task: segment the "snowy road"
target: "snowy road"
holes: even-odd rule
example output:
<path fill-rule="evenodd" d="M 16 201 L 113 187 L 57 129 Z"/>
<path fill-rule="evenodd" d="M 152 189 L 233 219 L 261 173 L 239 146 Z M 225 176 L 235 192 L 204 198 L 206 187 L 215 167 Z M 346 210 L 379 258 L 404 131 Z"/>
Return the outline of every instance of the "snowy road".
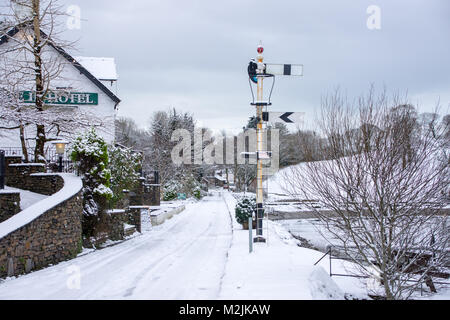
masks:
<path fill-rule="evenodd" d="M 160 226 L 155 227 L 139 236 L 114 246 L 85 255 L 64 263 L 14 279 L 9 279 L 0 284 L 0 299 L 215 299 L 219 296 L 232 237 L 232 226 L 227 206 L 220 194 L 216 192 L 214 196 L 206 197 L 200 202 L 187 205 L 186 210 Z M 75 288 L 79 274 L 80 288 Z"/>

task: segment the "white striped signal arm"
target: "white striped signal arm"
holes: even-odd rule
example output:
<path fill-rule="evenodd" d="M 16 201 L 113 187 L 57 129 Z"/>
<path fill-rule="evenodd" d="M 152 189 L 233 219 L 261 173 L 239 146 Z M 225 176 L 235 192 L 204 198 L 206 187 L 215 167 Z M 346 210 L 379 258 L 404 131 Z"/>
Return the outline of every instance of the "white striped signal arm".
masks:
<path fill-rule="evenodd" d="M 299 64 L 276 64 L 266 63 L 265 66 L 265 73 L 268 74 L 274 75 L 295 76 L 303 76 L 303 65 Z"/>

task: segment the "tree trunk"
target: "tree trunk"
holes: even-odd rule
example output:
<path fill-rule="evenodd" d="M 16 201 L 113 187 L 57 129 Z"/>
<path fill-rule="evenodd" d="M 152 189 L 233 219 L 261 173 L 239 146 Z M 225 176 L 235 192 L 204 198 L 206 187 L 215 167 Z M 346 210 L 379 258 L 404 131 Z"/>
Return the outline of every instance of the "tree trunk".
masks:
<path fill-rule="evenodd" d="M 20 139 L 21 143 L 22 151 L 24 158 L 25 163 L 28 163 L 29 161 L 28 152 L 25 141 L 24 125 L 22 124 L 21 123 L 19 127 L 20 133 Z"/>
<path fill-rule="evenodd" d="M 40 40 L 41 35 L 40 26 L 40 0 L 33 0 L 32 4 L 33 6 L 33 19 L 34 43 L 33 52 L 35 60 L 35 76 L 36 98 L 36 105 L 37 112 L 43 111 L 43 100 L 44 90 L 42 68 L 41 49 L 42 51 Z M 45 130 L 45 126 L 39 123 L 36 127 L 36 131 L 35 148 L 34 152 L 35 162 L 45 162 L 44 148 L 46 140 Z"/>
<path fill-rule="evenodd" d="M 45 157 L 44 148 L 46 140 L 45 133 L 45 126 L 43 125 L 36 125 L 37 132 L 36 133 L 36 143 L 34 153 L 35 160 L 33 160 L 37 163 L 45 163 Z"/>

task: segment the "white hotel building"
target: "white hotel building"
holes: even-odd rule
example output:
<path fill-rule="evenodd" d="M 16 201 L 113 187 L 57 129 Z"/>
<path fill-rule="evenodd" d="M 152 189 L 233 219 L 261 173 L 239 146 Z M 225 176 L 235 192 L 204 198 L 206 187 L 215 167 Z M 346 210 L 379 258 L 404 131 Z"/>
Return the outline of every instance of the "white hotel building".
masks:
<path fill-rule="evenodd" d="M 117 95 L 117 82 L 118 78 L 114 58 L 80 57 L 73 57 L 60 47 L 47 45 L 46 54 L 53 59 L 60 61 L 64 67 L 56 79 L 51 81 L 50 91 L 45 100 L 45 105 L 51 108 L 64 108 L 71 117 L 76 117 L 77 111 L 84 114 L 90 113 L 102 121 L 102 125 L 96 128 L 97 132 L 110 144 L 114 142 L 115 136 L 115 120 L 120 100 Z M 0 150 L 5 150 L 7 154 L 21 154 L 21 144 L 19 136 L 19 129 L 13 130 L 0 130 Z M 9 31 L 7 36 L 0 37 L 0 51 L 6 52 L 12 41 L 12 37 L 20 36 L 21 30 L 16 28 Z M 20 99 L 25 104 L 34 103 L 33 83 L 20 89 Z M 29 125 L 25 129 L 28 153 L 32 153 L 34 149 L 33 139 L 35 138 L 35 125 Z M 73 132 L 64 136 L 52 135 L 51 138 L 61 138 L 69 141 L 86 128 L 74 128 Z M 53 145 L 49 142 L 45 145 L 46 152 L 53 149 Z"/>

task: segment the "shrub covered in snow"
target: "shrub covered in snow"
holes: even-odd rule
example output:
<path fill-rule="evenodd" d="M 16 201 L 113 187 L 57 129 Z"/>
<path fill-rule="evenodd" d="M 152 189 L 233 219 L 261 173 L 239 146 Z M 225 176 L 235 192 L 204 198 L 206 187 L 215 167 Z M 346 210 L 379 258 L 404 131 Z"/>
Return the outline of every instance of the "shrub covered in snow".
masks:
<path fill-rule="evenodd" d="M 193 196 L 197 199 L 200 200 L 202 196 L 201 188 L 198 186 L 196 186 L 193 192 Z"/>
<path fill-rule="evenodd" d="M 112 205 L 117 204 L 124 196 L 123 189 L 131 190 L 133 189 L 138 185 L 140 176 L 139 171 L 142 166 L 142 155 L 127 148 L 121 148 L 113 146 L 108 146 L 109 156 L 109 168 L 111 172 L 111 188 L 113 192 Z"/>
<path fill-rule="evenodd" d="M 184 175 L 183 173 L 183 178 L 181 179 L 182 185 L 182 192 L 187 194 L 188 196 L 193 197 L 200 199 L 201 197 L 201 191 L 200 193 L 201 187 L 201 183 L 195 178 L 194 174 L 190 173 L 185 173 Z"/>
<path fill-rule="evenodd" d="M 256 199 L 253 197 L 241 197 L 237 202 L 235 209 L 235 216 L 238 223 L 243 224 L 244 222 L 248 222 L 248 218 L 253 216 L 252 215 L 257 212 L 256 211 Z"/>
<path fill-rule="evenodd" d="M 179 193 L 183 193 L 187 195 L 187 197 L 194 197 L 197 199 L 201 199 L 202 195 L 201 190 L 201 183 L 196 179 L 192 173 L 182 173 L 177 175 L 171 180 L 165 183 L 163 187 L 163 200 L 168 201 L 176 199 Z"/>
<path fill-rule="evenodd" d="M 163 187 L 163 200 L 165 201 L 169 201 L 173 200 L 177 198 L 178 192 L 181 192 L 182 188 L 182 187 L 181 183 L 178 182 L 173 180 L 169 180 Z"/>
<path fill-rule="evenodd" d="M 81 135 L 74 141 L 71 152 L 71 159 L 77 163 L 78 172 L 80 172 L 83 183 L 83 203 L 84 207 L 83 214 L 83 234 L 89 237 L 94 235 L 96 227 L 100 220 L 99 216 L 106 207 L 107 201 L 111 199 L 113 195 L 110 185 L 111 172 L 108 168 L 109 161 L 107 145 L 103 138 L 97 135 L 96 130 L 92 128 Z"/>

